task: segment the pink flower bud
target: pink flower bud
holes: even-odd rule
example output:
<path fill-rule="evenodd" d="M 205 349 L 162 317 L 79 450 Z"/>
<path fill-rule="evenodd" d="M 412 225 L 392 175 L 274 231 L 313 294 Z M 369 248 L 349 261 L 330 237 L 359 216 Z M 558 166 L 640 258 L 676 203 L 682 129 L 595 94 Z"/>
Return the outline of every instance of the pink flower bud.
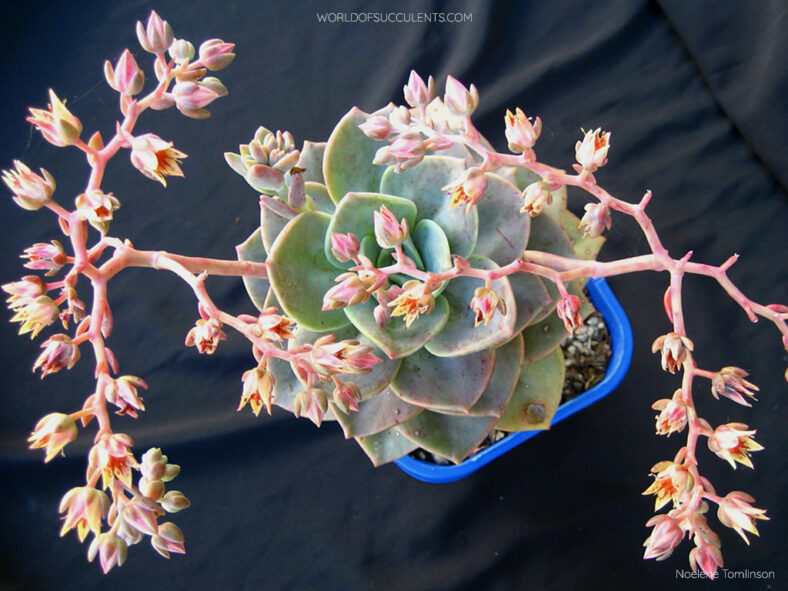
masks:
<path fill-rule="evenodd" d="M 608 208 L 600 203 L 587 203 L 584 208 L 586 213 L 582 217 L 578 227 L 583 229 L 584 236 L 597 237 L 601 235 L 605 229 L 610 229 L 612 225 L 612 221 L 610 217 Z"/>
<path fill-rule="evenodd" d="M 718 575 L 717 570 L 723 566 L 723 560 L 719 545 L 701 543 L 697 547 L 692 549 L 689 554 L 689 562 L 693 572 L 696 572 L 698 566 L 710 579 L 714 580 Z"/>
<path fill-rule="evenodd" d="M 377 243 L 382 248 L 392 248 L 400 244 L 407 238 L 409 233 L 407 221 L 404 217 L 399 223 L 391 211 L 384 205 L 379 210 L 373 213 L 374 223 L 374 232 Z"/>
<path fill-rule="evenodd" d="M 232 51 L 236 44 L 231 43 L 227 43 L 219 39 L 212 39 L 201 43 L 199 50 L 199 58 L 201 63 L 209 70 L 214 71 L 222 69 L 229 65 L 233 60 L 235 55 Z"/>
<path fill-rule="evenodd" d="M 79 119 L 72 114 L 54 92 L 51 88 L 49 91 L 50 103 L 47 110 L 29 108 L 31 115 L 25 119 L 34 125 L 42 134 L 46 140 L 56 146 L 61 147 L 75 144 L 79 139 L 82 129 L 82 125 Z"/>
<path fill-rule="evenodd" d="M 55 334 L 42 344 L 43 351 L 34 363 L 33 370 L 41 369 L 41 377 L 57 372 L 64 368 L 71 369 L 80 357 L 79 347 L 75 345 L 69 336 L 65 334 Z"/>
<path fill-rule="evenodd" d="M 139 43 L 144 50 L 150 53 L 162 54 L 173 44 L 173 33 L 169 23 L 163 21 L 159 15 L 154 11 L 152 11 L 144 28 L 140 21 L 137 22 L 136 31 Z"/>
<path fill-rule="evenodd" d="M 151 543 L 155 550 L 161 555 L 166 558 L 170 558 L 170 552 L 181 554 L 185 554 L 184 537 L 180 529 L 174 523 L 167 522 L 160 525 L 158 529 L 158 533 L 151 538 Z"/>
<path fill-rule="evenodd" d="M 656 433 L 662 435 L 669 435 L 674 432 L 681 432 L 687 424 L 687 407 L 683 400 L 681 390 L 679 389 L 674 392 L 672 399 L 662 399 L 655 402 L 651 407 L 662 412 L 656 417 Z"/>
<path fill-rule="evenodd" d="M 581 313 L 581 303 L 579 297 L 571 294 L 568 294 L 560 299 L 556 306 L 556 311 L 559 318 L 563 321 L 565 329 L 570 333 L 583 326 L 583 321 Z"/>
<path fill-rule="evenodd" d="M 45 169 L 41 168 L 42 177 L 31 171 L 25 164 L 18 160 L 13 161 L 16 170 L 3 170 L 1 175 L 7 187 L 14 193 L 13 200 L 21 207 L 28 210 L 38 210 L 51 200 L 51 196 L 56 188 L 55 180 Z"/>
<path fill-rule="evenodd" d="M 270 416 L 272 411 L 273 391 L 275 384 L 275 379 L 272 373 L 261 367 L 257 367 L 244 373 L 242 377 L 243 387 L 240 403 L 237 410 L 241 410 L 248 402 L 257 417 L 264 405 Z"/>
<path fill-rule="evenodd" d="M 390 165 L 394 165 L 397 173 L 401 172 L 418 164 L 423 160 L 425 152 L 424 142 L 420 134 L 416 133 L 407 133 L 401 135 L 395 139 L 391 145 L 380 148 L 377 152 L 373 160 L 373 164 L 380 165 L 385 164 Z"/>
<path fill-rule="evenodd" d="M 729 423 L 717 427 L 708 439 L 707 444 L 710 450 L 714 452 L 717 456 L 725 460 L 735 469 L 737 462 L 749 467 L 753 468 L 749 453 L 765 449 L 750 437 L 755 434 L 757 430 L 749 430 L 746 424 L 738 423 Z"/>
<path fill-rule="evenodd" d="M 527 213 L 532 217 L 539 215 L 545 206 L 549 206 L 552 202 L 552 197 L 547 182 L 539 181 L 528 185 L 522 194 L 523 206 L 520 211 L 522 213 Z"/>
<path fill-rule="evenodd" d="M 668 558 L 681 541 L 683 539 L 684 533 L 674 519 L 667 515 L 657 515 L 651 519 L 645 524 L 653 527 L 652 533 L 643 544 L 646 548 L 644 555 L 644 559 L 648 559 L 655 558 L 659 561 Z"/>
<path fill-rule="evenodd" d="M 427 84 L 424 81 L 414 70 L 411 70 L 408 82 L 403 89 L 405 101 L 412 107 L 425 107 L 434 97 L 434 81 L 431 75 Z"/>
<path fill-rule="evenodd" d="M 166 493 L 163 498 L 159 501 L 161 506 L 169 513 L 175 513 L 189 507 L 191 503 L 188 499 L 182 492 L 175 490 L 171 490 Z"/>
<path fill-rule="evenodd" d="M 600 127 L 595 130 L 586 132 L 582 141 L 578 141 L 575 148 L 577 161 L 586 171 L 593 172 L 607 163 L 607 155 L 610 145 L 610 132 L 602 132 Z"/>
<path fill-rule="evenodd" d="M 75 440 L 78 434 L 78 430 L 75 421 L 68 415 L 60 413 L 51 413 L 39 420 L 27 441 L 30 443 L 30 449 L 46 448 L 46 456 L 44 461 L 48 463 L 69 443 Z"/>
<path fill-rule="evenodd" d="M 208 320 L 198 319 L 194 327 L 189 332 L 185 340 L 186 346 L 195 346 L 201 354 L 213 354 L 218 346 L 219 342 L 226 339 L 226 334 L 221 330 L 222 324 L 218 319 L 212 318 Z"/>
<path fill-rule="evenodd" d="M 50 243 L 37 243 L 25 250 L 22 258 L 29 259 L 23 266 L 31 270 L 44 271 L 46 276 L 50 276 L 56 274 L 68 260 L 61 244 L 54 240 Z"/>
<path fill-rule="evenodd" d="M 387 118 L 382 116 L 375 116 L 368 119 L 363 123 L 358 126 L 366 136 L 374 140 L 382 141 L 387 139 L 392 130 L 391 124 Z"/>
<path fill-rule="evenodd" d="M 446 89 L 444 98 L 444 102 L 446 106 L 454 115 L 463 116 L 469 115 L 478 107 L 479 97 L 476 87 L 472 84 L 469 90 L 457 80 L 449 75 L 446 81 Z"/>
<path fill-rule="evenodd" d="M 171 57 L 177 64 L 181 64 L 194 58 L 195 54 L 195 48 L 193 44 L 184 39 L 175 39 L 168 50 Z"/>
<path fill-rule="evenodd" d="M 662 366 L 663 370 L 673 373 L 684 363 L 690 353 L 694 348 L 693 342 L 689 339 L 674 332 L 659 337 L 652 343 L 652 353 L 661 352 L 662 358 Z"/>
<path fill-rule="evenodd" d="M 146 497 L 136 495 L 130 502 L 125 505 L 121 512 L 120 517 L 127 525 L 146 535 L 156 535 L 158 528 L 157 517 L 165 513 L 156 502 Z"/>
<path fill-rule="evenodd" d="M 542 125 L 540 118 L 536 118 L 533 123 L 528 119 L 520 108 L 517 108 L 514 115 L 508 109 L 505 116 L 505 122 L 506 126 L 505 133 L 509 149 L 515 153 L 521 153 L 533 147 L 541 133 Z"/>
<path fill-rule="evenodd" d="M 145 78 L 144 73 L 139 67 L 133 56 L 129 50 L 125 49 L 118 60 L 114 69 L 109 61 L 105 62 L 104 69 L 105 77 L 108 83 L 113 89 L 122 94 L 132 96 L 139 93 L 143 87 Z"/>
<path fill-rule="evenodd" d="M 218 92 L 207 85 L 198 82 L 186 81 L 184 82 L 177 82 L 173 88 L 173 95 L 178 109 L 182 111 L 196 111 L 205 107 L 221 96 Z"/>
<path fill-rule="evenodd" d="M 331 233 L 331 246 L 332 254 L 341 262 L 347 262 L 356 258 L 359 252 L 360 245 L 358 240 L 354 234 L 350 233 L 345 234 L 337 233 Z"/>
<path fill-rule="evenodd" d="M 37 276 L 32 275 L 23 277 L 20 281 L 9 283 L 2 285 L 2 289 L 11 296 L 7 300 L 10 309 L 15 311 L 23 307 L 40 296 L 45 294 L 47 290 L 45 283 Z"/>
<path fill-rule="evenodd" d="M 110 532 L 106 532 L 99 535 L 91 542 L 88 552 L 88 559 L 91 563 L 98 553 L 100 565 L 104 574 L 107 574 L 115 565 L 122 566 L 126 559 L 128 547 L 126 542 L 122 538 L 115 534 Z"/>
<path fill-rule="evenodd" d="M 332 310 L 354 305 L 365 302 L 369 299 L 370 294 L 368 290 L 368 284 L 361 279 L 356 273 L 341 273 L 336 279 L 339 284 L 331 288 L 325 293 L 322 304 L 322 310 Z"/>
<path fill-rule="evenodd" d="M 712 377 L 711 384 L 711 390 L 713 395 L 717 400 L 720 396 L 724 396 L 744 406 L 751 406 L 744 396 L 756 401 L 754 392 L 759 391 L 759 388 L 745 379 L 749 374 L 741 368 L 728 366 L 723 368 Z"/>

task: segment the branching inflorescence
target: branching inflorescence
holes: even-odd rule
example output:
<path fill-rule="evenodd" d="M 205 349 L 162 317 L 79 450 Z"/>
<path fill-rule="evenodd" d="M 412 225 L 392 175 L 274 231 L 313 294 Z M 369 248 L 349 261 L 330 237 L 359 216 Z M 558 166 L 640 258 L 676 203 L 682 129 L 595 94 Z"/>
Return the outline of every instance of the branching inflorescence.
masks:
<path fill-rule="evenodd" d="M 655 402 L 657 434 L 686 433 L 686 442 L 672 459 L 653 466 L 654 483 L 643 493 L 656 495 L 656 511 L 669 504 L 669 512 L 652 517 L 644 558 L 665 559 L 686 536 L 694 541 L 689 563 L 712 577 L 722 565 L 719 540 L 705 517 L 710 502 L 718 505 L 717 518 L 745 538 L 765 515 L 743 491 L 720 496 L 700 473 L 695 453 L 701 437 L 722 460 L 752 467 L 750 453 L 762 449 L 749 426 L 735 422 L 714 427 L 698 415 L 693 396 L 696 378 L 710 380 L 712 394 L 749 407 L 757 389 L 737 366 L 711 371 L 698 367 L 684 321 L 681 283 L 686 273 L 713 277 L 753 321 L 762 316 L 776 325 L 788 350 L 788 306 L 759 304 L 746 297 L 726 276 L 737 256 L 716 267 L 669 255 L 646 213 L 650 190 L 636 203 L 622 202 L 597 184 L 594 173 L 607 162 L 611 133 L 592 129 L 576 144 L 575 175 L 539 162 L 533 148 L 541 132 L 541 121 L 528 119 L 519 108 L 504 117 L 509 153 L 496 152 L 470 122 L 479 94 L 449 76 L 444 97 L 435 99 L 434 83 L 413 73 L 404 89 L 407 106 L 389 106 L 369 116 L 354 109 L 343 120 L 327 146 L 307 143 L 298 151 L 290 134 L 261 129 L 237 154 L 225 154 L 229 164 L 262 194 L 263 228 L 239 248 L 240 260 L 217 260 L 135 249 L 130 242 L 107 234 L 120 199 L 101 189 L 108 160 L 128 149 L 132 165 L 147 177 L 166 185 L 166 176 L 183 176 L 179 163 L 187 155 L 154 134 L 133 134 L 141 113 L 175 107 L 191 119 L 211 116 L 206 107 L 228 92 L 219 80 L 206 74 L 232 62 L 234 45 L 217 39 L 204 42 L 197 53 L 189 41 L 174 39 L 170 26 L 155 13 L 136 29 L 143 49 L 154 55 L 155 89 L 138 99 L 146 78 L 129 50 L 104 68 L 108 84 L 118 92 L 122 117 L 108 142 L 97 131 L 85 141 L 81 122 L 51 90 L 49 109 L 31 109 L 29 120 L 52 145 L 81 149 L 91 170 L 87 184 L 70 210 L 54 199 L 55 179 L 43 168 L 40 176 L 18 160 L 2 177 L 19 205 L 28 210 L 48 209 L 57 216 L 68 247 L 55 240 L 25 249 L 26 268 L 42 272 L 3 286 L 21 334 L 35 336 L 60 319 L 65 331 L 47 338 L 33 367 L 42 377 L 75 366 L 84 344 L 94 351 L 96 386 L 79 411 L 43 416 L 29 438 L 30 448 L 44 448 L 48 463 L 94 419 L 98 428 L 89 454 L 85 485 L 69 490 L 61 501 L 62 535 L 75 528 L 80 541 L 93 534 L 87 557 L 99 556 L 104 572 L 124 562 L 128 547 L 148 537 L 159 554 L 184 553 L 184 538 L 177 525 L 159 520 L 190 505 L 181 491 L 164 489 L 180 470 L 155 448 L 135 457 L 132 438 L 111 428 L 109 409 L 135 418 L 145 408 L 139 392 L 148 386 L 139 376 L 120 375 L 118 362 L 106 343 L 114 325 L 106 294 L 110 279 L 129 266 L 171 271 L 192 287 L 200 314 L 185 343 L 211 355 L 230 327 L 250 341 L 256 365 L 244 373 L 240 409 L 249 404 L 256 415 L 276 403 L 318 424 L 332 415 L 363 444 L 373 434 L 343 423 L 343 417 L 362 416 L 364 401 L 390 385 L 399 396 L 393 363 L 414 353 L 452 321 L 441 292 L 466 277 L 475 285 L 461 305 L 472 329 L 464 349 L 447 352 L 433 342 L 424 355 L 446 357 L 485 353 L 512 341 L 520 344 L 513 381 L 522 368 L 522 332 L 529 322 L 554 314 L 569 333 L 583 324 L 583 304 L 577 280 L 642 271 L 664 271 L 670 275 L 663 306 L 673 331 L 653 341 L 665 371 L 683 374 L 673 397 Z M 340 166 L 348 143 L 369 156 L 369 165 L 381 170 L 373 184 L 391 188 L 415 170 L 432 181 L 444 177 L 435 194 L 446 203 L 438 224 L 417 215 L 400 197 L 360 190 Z M 311 302 L 289 297 L 287 284 L 298 277 L 300 261 L 281 260 L 297 225 L 313 224 L 325 238 L 325 259 L 332 264 Z M 478 246 L 482 230 L 476 211 L 490 195 L 513 190 L 518 210 L 498 214 L 523 220 L 513 255 L 503 261 L 500 249 Z M 580 220 L 570 215 L 573 250 L 531 248 L 529 223 L 558 213 L 567 185 L 582 189 L 593 198 Z M 593 261 L 614 210 L 631 217 L 641 227 L 651 253 L 609 262 Z M 242 276 L 260 313 L 234 316 L 218 308 L 204 286 L 207 275 Z M 472 412 L 492 378 L 492 361 L 478 391 L 461 405 L 411 399 L 407 406 L 481 418 L 483 435 L 501 419 L 501 409 L 489 416 Z M 517 317 L 522 308 L 507 279 L 532 277 L 536 301 L 527 320 Z M 418 447 L 420 433 L 399 430 L 410 438 L 404 446 L 378 438 L 384 452 L 365 450 L 379 464 Z M 465 249 L 457 227 L 473 218 L 473 245 Z M 474 437 L 446 456 L 460 462 L 478 443 Z M 530 405 L 531 423 L 549 422 L 544 405 Z M 349 320 L 359 331 L 365 338 L 337 338 Z M 90 310 L 80 297 L 80 277 L 90 282 Z M 578 243 L 587 247 L 591 256 L 576 257 Z M 404 415 L 386 427 L 400 428 Z M 95 241 L 88 224 L 100 233 Z"/>

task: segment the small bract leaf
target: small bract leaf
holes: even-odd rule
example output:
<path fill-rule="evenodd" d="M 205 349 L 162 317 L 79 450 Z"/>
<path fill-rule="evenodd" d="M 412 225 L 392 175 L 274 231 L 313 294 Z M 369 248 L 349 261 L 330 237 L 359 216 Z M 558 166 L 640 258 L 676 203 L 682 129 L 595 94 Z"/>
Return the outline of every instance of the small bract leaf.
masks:
<path fill-rule="evenodd" d="M 433 221 L 444 231 L 452 253 L 467 257 L 473 252 L 478 232 L 478 215 L 473 208 L 469 213 L 462 207 L 449 208 L 450 198 L 443 188 L 461 177 L 466 167 L 462 160 L 444 156 L 427 156 L 420 164 L 397 174 L 392 166 L 386 171 L 381 181 L 381 192 L 406 198 L 414 202 L 418 209 L 418 220 L 428 219 Z"/>
<path fill-rule="evenodd" d="M 492 281 L 492 288 L 504 302 L 505 311 L 496 310 L 488 325 L 482 324 L 474 326 L 476 317 L 475 313 L 469 306 L 476 289 L 484 285 L 484 280 L 468 277 L 458 277 L 450 281 L 443 293 L 448 302 L 450 311 L 448 320 L 444 329 L 425 345 L 428 351 L 434 355 L 442 357 L 451 357 L 468 354 L 499 345 L 511 339 L 514 335 L 514 328 L 517 311 L 512 289 L 507 276 Z M 485 257 L 474 255 L 467 259 L 473 267 L 481 269 L 497 269 L 498 265 Z"/>
<path fill-rule="evenodd" d="M 390 429 L 374 435 L 355 438 L 360 446 L 376 467 L 398 459 L 415 450 L 418 446 L 399 433 L 396 429 Z"/>
<path fill-rule="evenodd" d="M 322 311 L 323 298 L 327 290 L 334 286 L 338 270 L 327 261 L 323 251 L 325 234 L 331 218 L 327 215 L 319 212 L 305 212 L 293 219 L 284 229 L 271 247 L 269 262 L 269 277 L 277 297 L 285 313 L 301 326 L 310 330 L 321 332 L 338 329 L 347 324 L 347 319 L 341 309 Z"/>
<path fill-rule="evenodd" d="M 477 202 L 479 230 L 474 254 L 485 256 L 500 265 L 505 265 L 520 257 L 528 241 L 531 224 L 530 215 L 518 213 L 521 206 L 520 191 L 511 183 L 496 174 L 486 173 L 488 184 L 486 190 Z"/>
<path fill-rule="evenodd" d="M 367 236 L 374 236 L 374 212 L 385 206 L 394 214 L 398 221 L 403 218 L 407 220 L 409 228 L 413 228 L 417 214 L 416 206 L 408 200 L 393 196 L 376 193 L 359 193 L 351 192 L 339 203 L 329 225 L 324 246 L 325 256 L 333 264 L 346 269 L 356 264 L 352 262 L 341 263 L 332 255 L 330 235 L 334 233 L 352 233 L 360 240 Z"/>
<path fill-rule="evenodd" d="M 326 142 L 319 142 L 305 141 L 301 150 L 296 166 L 303 169 L 302 175 L 305 182 L 313 182 L 325 184 L 323 173 L 323 159 L 326 146 Z"/>
<path fill-rule="evenodd" d="M 346 438 L 372 435 L 403 423 L 423 412 L 423 408 L 408 403 L 399 398 L 389 387 L 369 399 L 359 403 L 359 410 L 346 414 L 335 408 L 332 402 L 331 406 L 335 409 L 335 414 L 342 428 Z"/>
<path fill-rule="evenodd" d="M 373 311 L 378 302 L 373 298 L 363 303 L 344 309 L 346 315 L 356 328 L 391 358 L 405 357 L 419 350 L 438 333 L 442 330 L 446 323 L 449 313 L 449 306 L 444 296 L 438 296 L 435 301 L 435 308 L 430 315 L 420 315 L 408 329 L 401 318 L 392 318 L 383 328 L 378 325 L 373 315 Z"/>
<path fill-rule="evenodd" d="M 565 373 L 564 358 L 561 349 L 556 349 L 549 355 L 535 362 L 523 364 L 519 378 L 508 406 L 495 428 L 507 431 L 521 431 L 543 429 L 548 429 L 555 413 L 560 403 Z"/>
<path fill-rule="evenodd" d="M 246 241 L 236 247 L 236 250 L 239 260 L 263 263 L 266 259 L 266 254 L 261 237 L 261 233 L 259 229 L 253 232 Z M 264 308 L 265 301 L 270 285 L 268 279 L 249 277 L 243 276 L 243 283 L 253 303 L 261 312 Z"/>
<path fill-rule="evenodd" d="M 323 160 L 323 177 L 333 202 L 338 203 L 350 192 L 371 192 L 378 191 L 381 178 L 386 167 L 372 164 L 376 151 L 388 143 L 384 141 L 376 141 L 369 138 L 359 129 L 359 125 L 366 121 L 370 116 L 354 106 L 340 121 L 332 132 L 325 149 Z"/>
<path fill-rule="evenodd" d="M 437 357 L 422 349 L 404 359 L 399 371 L 390 386 L 404 401 L 436 411 L 443 410 L 465 412 L 470 410 L 478 400 L 490 381 L 495 363 L 495 355 L 494 350 L 489 349 L 469 355 L 450 357 Z"/>

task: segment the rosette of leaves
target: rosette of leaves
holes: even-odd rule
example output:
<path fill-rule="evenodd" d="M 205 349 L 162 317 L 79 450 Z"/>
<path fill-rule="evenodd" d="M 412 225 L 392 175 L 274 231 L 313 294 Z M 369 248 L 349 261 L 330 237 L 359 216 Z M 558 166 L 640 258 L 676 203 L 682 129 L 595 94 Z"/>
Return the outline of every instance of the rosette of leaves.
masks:
<path fill-rule="evenodd" d="M 383 360 L 366 375 L 337 376 L 359 387 L 359 411 L 345 412 L 332 402 L 324 419 L 338 421 L 346 437 L 357 441 L 376 466 L 397 459 L 419 447 L 458 464 L 471 454 L 493 429 L 516 431 L 548 428 L 560 401 L 564 377 L 564 359 L 559 345 L 567 334 L 555 311 L 558 290 L 534 274 L 519 273 L 493 281 L 493 288 L 506 304 L 487 325 L 474 326 L 475 316 L 468 304 L 482 280 L 466 277 L 451 279 L 434 291 L 435 307 L 431 314 L 419 316 L 409 328 L 397 316 L 381 327 L 373 316 L 376 298 L 342 309 L 322 310 L 323 296 L 354 263 L 342 263 L 331 253 L 331 233 L 352 233 L 360 240 L 360 252 L 381 267 L 392 263 L 391 249 L 383 249 L 375 241 L 373 213 L 385 205 L 398 219 L 405 218 L 411 231 L 402 247 L 420 269 L 438 273 L 452 268 L 452 254 L 466 258 L 474 267 L 488 269 L 509 264 L 527 248 L 572 257 L 595 258 L 603 239 L 584 237 L 578 229 L 578 218 L 566 209 L 566 188 L 553 192 L 553 203 L 535 218 L 520 212 L 524 187 L 541 178 L 528 170 L 506 167 L 487 174 L 487 190 L 472 208 L 451 207 L 447 187 L 478 161 L 463 147 L 428 152 L 420 163 L 399 173 L 391 166 L 372 164 L 377 150 L 388 143 L 368 138 L 358 127 L 371 116 L 391 113 L 392 105 L 370 115 L 354 108 L 340 120 L 326 143 L 305 142 L 302 150 L 276 155 L 295 167 L 278 175 L 257 169 L 264 178 L 276 177 L 277 183 L 258 183 L 248 169 L 258 165 L 247 146 L 226 159 L 262 195 L 261 226 L 238 249 L 239 259 L 269 263 L 269 279 L 247 279 L 244 283 L 256 307 L 278 306 L 298 325 L 290 347 L 312 343 L 326 333 L 374 346 L 374 353 Z M 306 387 L 285 361 L 271 359 L 268 364 L 276 380 L 272 402 L 291 411 L 295 396 Z M 292 207 L 291 182 L 300 174 L 305 195 L 299 206 Z M 255 141 L 273 146 L 277 136 L 263 129 Z M 581 296 L 583 283 L 575 282 L 570 291 Z M 591 312 L 590 303 L 582 297 L 584 315 Z M 391 276 L 392 281 L 402 284 L 408 277 Z M 334 384 L 322 384 L 330 398 Z"/>

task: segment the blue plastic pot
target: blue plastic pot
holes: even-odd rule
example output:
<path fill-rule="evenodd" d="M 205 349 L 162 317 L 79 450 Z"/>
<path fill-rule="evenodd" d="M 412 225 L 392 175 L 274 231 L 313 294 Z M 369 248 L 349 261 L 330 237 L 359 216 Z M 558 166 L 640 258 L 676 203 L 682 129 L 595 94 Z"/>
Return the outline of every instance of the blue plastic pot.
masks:
<path fill-rule="evenodd" d="M 633 351 L 633 338 L 630 323 L 624 311 L 604 279 L 589 279 L 587 286 L 592 302 L 605 319 L 611 339 L 612 352 L 605 377 L 594 387 L 563 404 L 557 409 L 552 422 L 553 426 L 560 421 L 608 395 L 621 383 L 629 367 Z M 433 483 L 448 483 L 466 477 L 513 448 L 541 432 L 537 430 L 512 433 L 457 465 L 438 465 L 406 456 L 396 461 L 397 465 L 408 474 L 422 481 Z"/>

